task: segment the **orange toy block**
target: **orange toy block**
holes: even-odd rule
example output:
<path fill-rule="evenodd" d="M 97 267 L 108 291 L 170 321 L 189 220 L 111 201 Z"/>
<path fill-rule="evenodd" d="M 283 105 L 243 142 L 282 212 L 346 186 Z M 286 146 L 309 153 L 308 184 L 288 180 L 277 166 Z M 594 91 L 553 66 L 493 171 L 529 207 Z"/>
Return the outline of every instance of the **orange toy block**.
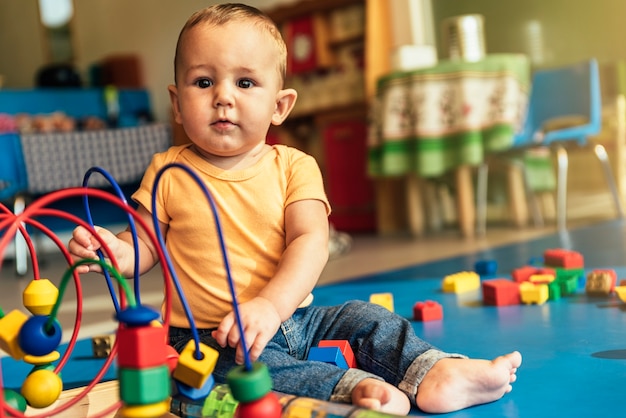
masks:
<path fill-rule="evenodd" d="M 562 249 L 549 249 L 544 251 L 544 264 L 547 266 L 567 268 L 584 268 L 584 259 L 581 253 L 575 251 Z"/>
<path fill-rule="evenodd" d="M 347 340 L 321 340 L 318 345 L 318 347 L 338 347 L 343 355 L 347 363 L 350 368 L 357 368 L 355 357 L 352 348 Z"/>
<path fill-rule="evenodd" d="M 596 269 L 588 274 L 585 287 L 586 294 L 594 296 L 609 296 L 615 289 L 617 278 L 615 270 L 609 269 Z"/>
<path fill-rule="evenodd" d="M 513 270 L 511 276 L 514 281 L 520 283 L 525 281 L 529 281 L 531 276 L 536 275 L 551 275 L 554 277 L 556 276 L 556 272 L 553 268 L 539 267 L 529 266 L 526 266 Z"/>
<path fill-rule="evenodd" d="M 549 290 L 548 285 L 544 284 L 534 284 L 530 282 L 524 282 L 519 285 L 520 294 L 520 298 L 523 304 L 535 304 L 539 305 L 544 304 L 548 300 L 549 296 Z"/>
<path fill-rule="evenodd" d="M 444 277 L 442 284 L 442 289 L 444 292 L 455 293 L 462 293 L 478 289 L 480 288 L 480 276 L 475 272 L 466 271 L 457 273 Z"/>
<path fill-rule="evenodd" d="M 500 306 L 515 305 L 520 304 L 520 284 L 516 282 L 505 279 L 494 279 L 482 282 L 483 302 L 486 305 Z"/>
<path fill-rule="evenodd" d="M 443 309 L 442 305 L 432 300 L 428 300 L 424 302 L 416 302 L 413 307 L 413 316 L 414 320 L 419 321 L 428 321 L 439 320 L 443 319 Z"/>
<path fill-rule="evenodd" d="M 370 295 L 370 303 L 376 304 L 384 307 L 388 309 L 389 311 L 394 312 L 394 302 L 392 293 L 377 293 Z"/>
<path fill-rule="evenodd" d="M 0 319 L 0 348 L 7 353 L 13 358 L 20 361 L 25 355 L 20 346 L 18 340 L 20 330 L 29 317 L 19 310 L 13 310 Z"/>
<path fill-rule="evenodd" d="M 194 356 L 196 351 L 195 342 L 192 338 L 187 344 L 180 354 L 176 368 L 173 373 L 174 378 L 187 385 L 197 389 L 201 388 L 206 380 L 212 374 L 220 354 L 213 348 L 201 343 L 199 348 L 203 358 L 198 360 Z"/>

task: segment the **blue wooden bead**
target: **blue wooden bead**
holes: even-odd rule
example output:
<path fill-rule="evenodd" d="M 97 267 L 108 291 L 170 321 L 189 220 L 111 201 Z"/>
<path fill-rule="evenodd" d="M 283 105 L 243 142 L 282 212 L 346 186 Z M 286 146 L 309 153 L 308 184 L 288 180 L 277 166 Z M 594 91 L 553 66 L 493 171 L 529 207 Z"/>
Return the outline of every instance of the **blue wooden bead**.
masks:
<path fill-rule="evenodd" d="M 134 327 L 135 326 L 145 326 L 149 324 L 154 320 L 158 319 L 161 316 L 158 312 L 151 308 L 139 305 L 141 306 L 129 307 L 121 311 L 117 315 L 117 320 L 122 323 L 128 326 Z"/>
<path fill-rule="evenodd" d="M 48 327 L 49 316 L 39 315 L 35 315 L 26 320 L 20 329 L 18 337 L 18 342 L 23 352 L 30 355 L 37 356 L 44 356 L 56 350 L 61 342 L 62 336 L 62 329 L 59 323 L 55 318 Z"/>

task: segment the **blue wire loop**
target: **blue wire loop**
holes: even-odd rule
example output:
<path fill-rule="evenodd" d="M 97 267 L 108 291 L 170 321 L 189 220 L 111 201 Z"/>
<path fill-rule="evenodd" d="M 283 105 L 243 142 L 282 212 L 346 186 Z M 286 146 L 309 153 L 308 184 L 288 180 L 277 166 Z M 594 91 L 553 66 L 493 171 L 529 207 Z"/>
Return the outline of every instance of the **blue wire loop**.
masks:
<path fill-rule="evenodd" d="M 189 174 L 201 188 L 211 208 L 221 249 L 226 276 L 229 286 L 232 300 L 233 308 L 240 336 L 240 342 L 244 356 L 244 366 L 247 371 L 252 371 L 253 367 L 249 354 L 244 336 L 244 332 L 236 295 L 234 282 L 232 276 L 223 233 L 217 207 L 211 194 L 202 179 L 192 170 L 187 166 L 177 163 L 169 163 L 160 169 L 155 178 L 152 191 L 152 216 L 154 224 L 154 229 L 160 245 L 163 248 L 167 264 L 173 281 L 188 319 L 193 338 L 195 342 L 195 356 L 199 361 L 203 356 L 200 350 L 200 341 L 196 325 L 185 297 L 173 267 L 159 226 L 157 214 L 156 199 L 158 184 L 162 176 L 168 169 L 175 168 L 180 168 Z"/>
<path fill-rule="evenodd" d="M 138 240 L 136 226 L 133 216 L 127 212 L 129 226 L 133 240 L 133 247 L 135 252 L 134 275 L 134 288 L 135 298 L 138 304 L 141 304 L 140 299 L 140 285 Z M 94 166 L 87 171 L 84 176 L 82 186 L 88 187 L 90 176 L 94 173 L 100 173 L 110 184 L 119 198 L 126 205 L 128 205 L 127 200 L 121 188 L 111 174 L 101 167 Z M 113 282 L 107 269 L 102 269 L 112 298 L 116 313 L 119 313 L 120 309 L 119 303 L 117 300 L 113 286 Z M 92 228 L 95 228 L 89 205 L 88 195 L 83 195 L 83 203 L 86 213 L 87 221 Z M 103 252 L 99 249 L 97 252 L 100 262 L 105 260 Z"/>

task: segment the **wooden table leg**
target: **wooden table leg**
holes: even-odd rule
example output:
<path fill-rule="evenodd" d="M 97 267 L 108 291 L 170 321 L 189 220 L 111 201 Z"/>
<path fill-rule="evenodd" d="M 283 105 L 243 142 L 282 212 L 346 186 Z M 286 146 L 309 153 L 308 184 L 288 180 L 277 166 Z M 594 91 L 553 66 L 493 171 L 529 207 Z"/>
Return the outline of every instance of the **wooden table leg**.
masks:
<path fill-rule="evenodd" d="M 424 214 L 422 192 L 419 178 L 414 174 L 408 174 L 406 181 L 406 196 L 407 200 L 406 205 L 407 209 L 408 221 L 411 234 L 417 236 L 421 236 L 424 231 Z"/>
<path fill-rule="evenodd" d="M 507 188 L 509 205 L 508 205 L 512 221 L 515 226 L 519 228 L 524 227 L 527 225 L 529 217 L 529 213 L 526 193 L 523 176 L 524 176 L 522 163 L 519 164 L 512 162 L 508 165 L 507 174 Z"/>
<path fill-rule="evenodd" d="M 474 199 L 474 189 L 472 181 L 472 167 L 467 165 L 462 165 L 456 169 L 457 206 L 458 210 L 458 220 L 460 229 L 463 236 L 469 238 L 474 236 L 475 232 L 475 223 L 476 219 Z"/>

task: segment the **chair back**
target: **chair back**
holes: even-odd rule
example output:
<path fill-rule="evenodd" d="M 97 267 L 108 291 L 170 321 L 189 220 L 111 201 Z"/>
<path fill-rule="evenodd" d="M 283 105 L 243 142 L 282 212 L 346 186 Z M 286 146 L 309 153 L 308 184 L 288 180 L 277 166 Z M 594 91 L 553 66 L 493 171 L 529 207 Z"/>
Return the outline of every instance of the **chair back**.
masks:
<path fill-rule="evenodd" d="M 588 136 L 596 134 L 601 130 L 601 98 L 598 65 L 594 58 L 574 64 L 557 68 L 538 70 L 533 73 L 530 98 L 525 122 L 520 133 L 515 137 L 514 146 L 519 147 L 537 145 L 547 145 L 556 141 L 576 141 L 583 146 L 587 141 Z M 550 128 L 546 129 L 548 125 L 554 125 Z"/>

